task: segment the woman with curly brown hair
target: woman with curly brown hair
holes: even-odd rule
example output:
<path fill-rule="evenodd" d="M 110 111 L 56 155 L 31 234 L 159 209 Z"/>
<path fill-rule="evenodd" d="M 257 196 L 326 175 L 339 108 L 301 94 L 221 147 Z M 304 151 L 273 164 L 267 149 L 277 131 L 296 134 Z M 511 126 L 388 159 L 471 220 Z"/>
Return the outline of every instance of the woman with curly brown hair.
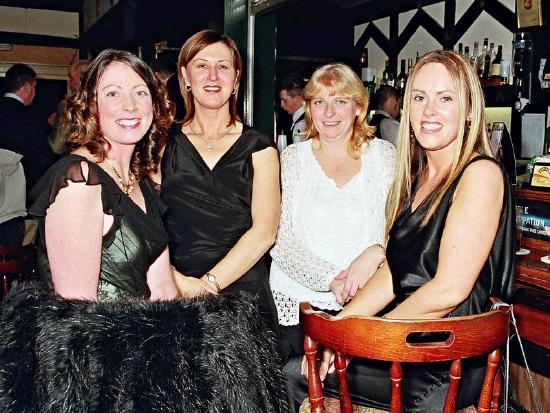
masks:
<path fill-rule="evenodd" d="M 33 204 L 29 212 L 38 218 L 40 226 L 39 255 L 39 271 L 42 279 L 52 284 L 56 294 L 65 298 L 78 299 L 112 299 L 126 296 L 162 299 L 177 297 L 177 291 L 170 272 L 167 244 L 168 239 L 163 227 L 161 217 L 164 207 L 147 176 L 156 171 L 160 156 L 159 150 L 165 142 L 169 126 L 172 120 L 172 111 L 165 92 L 145 63 L 129 52 L 108 49 L 102 52 L 91 64 L 83 78 L 81 90 L 69 99 L 62 121 L 71 125 L 66 141 L 71 153 L 55 164 L 35 186 L 30 194 Z"/>

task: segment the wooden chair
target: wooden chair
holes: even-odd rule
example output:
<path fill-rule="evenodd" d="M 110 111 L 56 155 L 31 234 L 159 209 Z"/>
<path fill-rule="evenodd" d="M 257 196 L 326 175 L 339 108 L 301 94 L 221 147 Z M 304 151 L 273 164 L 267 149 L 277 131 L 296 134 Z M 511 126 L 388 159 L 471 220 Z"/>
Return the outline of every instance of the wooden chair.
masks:
<path fill-rule="evenodd" d="M 347 413 L 366 412 L 380 412 L 380 410 L 353 406 L 348 391 L 345 354 L 360 357 L 391 362 L 390 374 L 391 382 L 391 413 L 402 412 L 401 386 L 402 376 L 401 362 L 430 362 L 451 360 L 449 387 L 443 413 L 456 412 L 457 395 L 461 377 L 462 364 L 461 359 L 488 354 L 487 367 L 478 406 L 462 410 L 483 413 L 496 413 L 501 390 L 501 375 L 498 368 L 501 358 L 500 346 L 506 341 L 508 333 L 509 307 L 502 307 L 479 315 L 431 320 L 394 320 L 375 317 L 352 317 L 336 320 L 324 312 L 313 311 L 309 303 L 300 303 L 300 323 L 305 333 L 304 347 L 308 365 L 308 376 L 309 398 L 304 401 L 300 412 L 324 413 L 335 412 Z M 335 350 L 335 368 L 339 383 L 340 398 L 339 406 L 335 399 L 325 401 L 319 374 L 317 356 L 317 343 Z M 446 341 L 430 343 L 408 343 L 408 335 L 420 332 L 450 332 Z"/>
<path fill-rule="evenodd" d="M 7 294 L 13 283 L 29 279 L 33 277 L 36 267 L 36 248 L 32 245 L 20 246 L 0 246 L 0 273 L 2 284 L 2 293 L 0 298 L 3 298 Z"/>

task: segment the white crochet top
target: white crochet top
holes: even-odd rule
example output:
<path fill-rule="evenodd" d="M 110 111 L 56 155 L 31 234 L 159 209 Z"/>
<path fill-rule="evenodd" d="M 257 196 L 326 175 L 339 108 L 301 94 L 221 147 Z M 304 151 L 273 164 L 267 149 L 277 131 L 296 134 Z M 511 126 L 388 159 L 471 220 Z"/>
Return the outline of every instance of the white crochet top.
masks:
<path fill-rule="evenodd" d="M 341 188 L 325 174 L 313 153 L 310 140 L 291 145 L 283 152 L 281 161 L 282 197 L 282 210 L 277 240 L 271 251 L 272 260 L 270 282 L 281 326 L 299 324 L 299 302 L 309 301 L 313 306 L 328 310 L 341 310 L 329 286 L 334 277 L 368 247 L 377 243 L 383 244 L 385 221 L 384 210 L 387 196 L 394 172 L 395 148 L 389 142 L 379 139 L 374 139 L 363 146 L 360 172 Z"/>

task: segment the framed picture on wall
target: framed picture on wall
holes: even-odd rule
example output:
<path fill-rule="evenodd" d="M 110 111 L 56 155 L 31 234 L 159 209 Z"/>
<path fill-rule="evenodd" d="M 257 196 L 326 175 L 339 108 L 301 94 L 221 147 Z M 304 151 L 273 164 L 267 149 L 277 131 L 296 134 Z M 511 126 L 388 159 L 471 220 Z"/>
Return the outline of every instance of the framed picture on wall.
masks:
<path fill-rule="evenodd" d="M 542 19 L 541 0 L 516 0 L 516 9 L 518 24 L 518 28 L 521 28 L 535 26 L 542 26 Z"/>

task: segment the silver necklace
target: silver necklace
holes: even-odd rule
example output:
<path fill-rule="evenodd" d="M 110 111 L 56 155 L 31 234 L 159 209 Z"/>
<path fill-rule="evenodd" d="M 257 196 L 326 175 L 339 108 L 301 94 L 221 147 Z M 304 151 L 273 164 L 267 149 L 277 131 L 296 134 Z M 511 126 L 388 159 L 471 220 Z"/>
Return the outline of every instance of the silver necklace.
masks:
<path fill-rule="evenodd" d="M 197 136 L 206 143 L 206 147 L 207 151 L 211 152 L 214 148 L 214 143 L 222 139 L 227 136 L 232 129 L 234 125 L 231 125 L 227 131 L 221 136 L 215 139 L 211 138 L 206 138 L 199 134 L 194 131 L 191 125 L 191 123 L 188 124 L 190 130 L 193 134 Z"/>

